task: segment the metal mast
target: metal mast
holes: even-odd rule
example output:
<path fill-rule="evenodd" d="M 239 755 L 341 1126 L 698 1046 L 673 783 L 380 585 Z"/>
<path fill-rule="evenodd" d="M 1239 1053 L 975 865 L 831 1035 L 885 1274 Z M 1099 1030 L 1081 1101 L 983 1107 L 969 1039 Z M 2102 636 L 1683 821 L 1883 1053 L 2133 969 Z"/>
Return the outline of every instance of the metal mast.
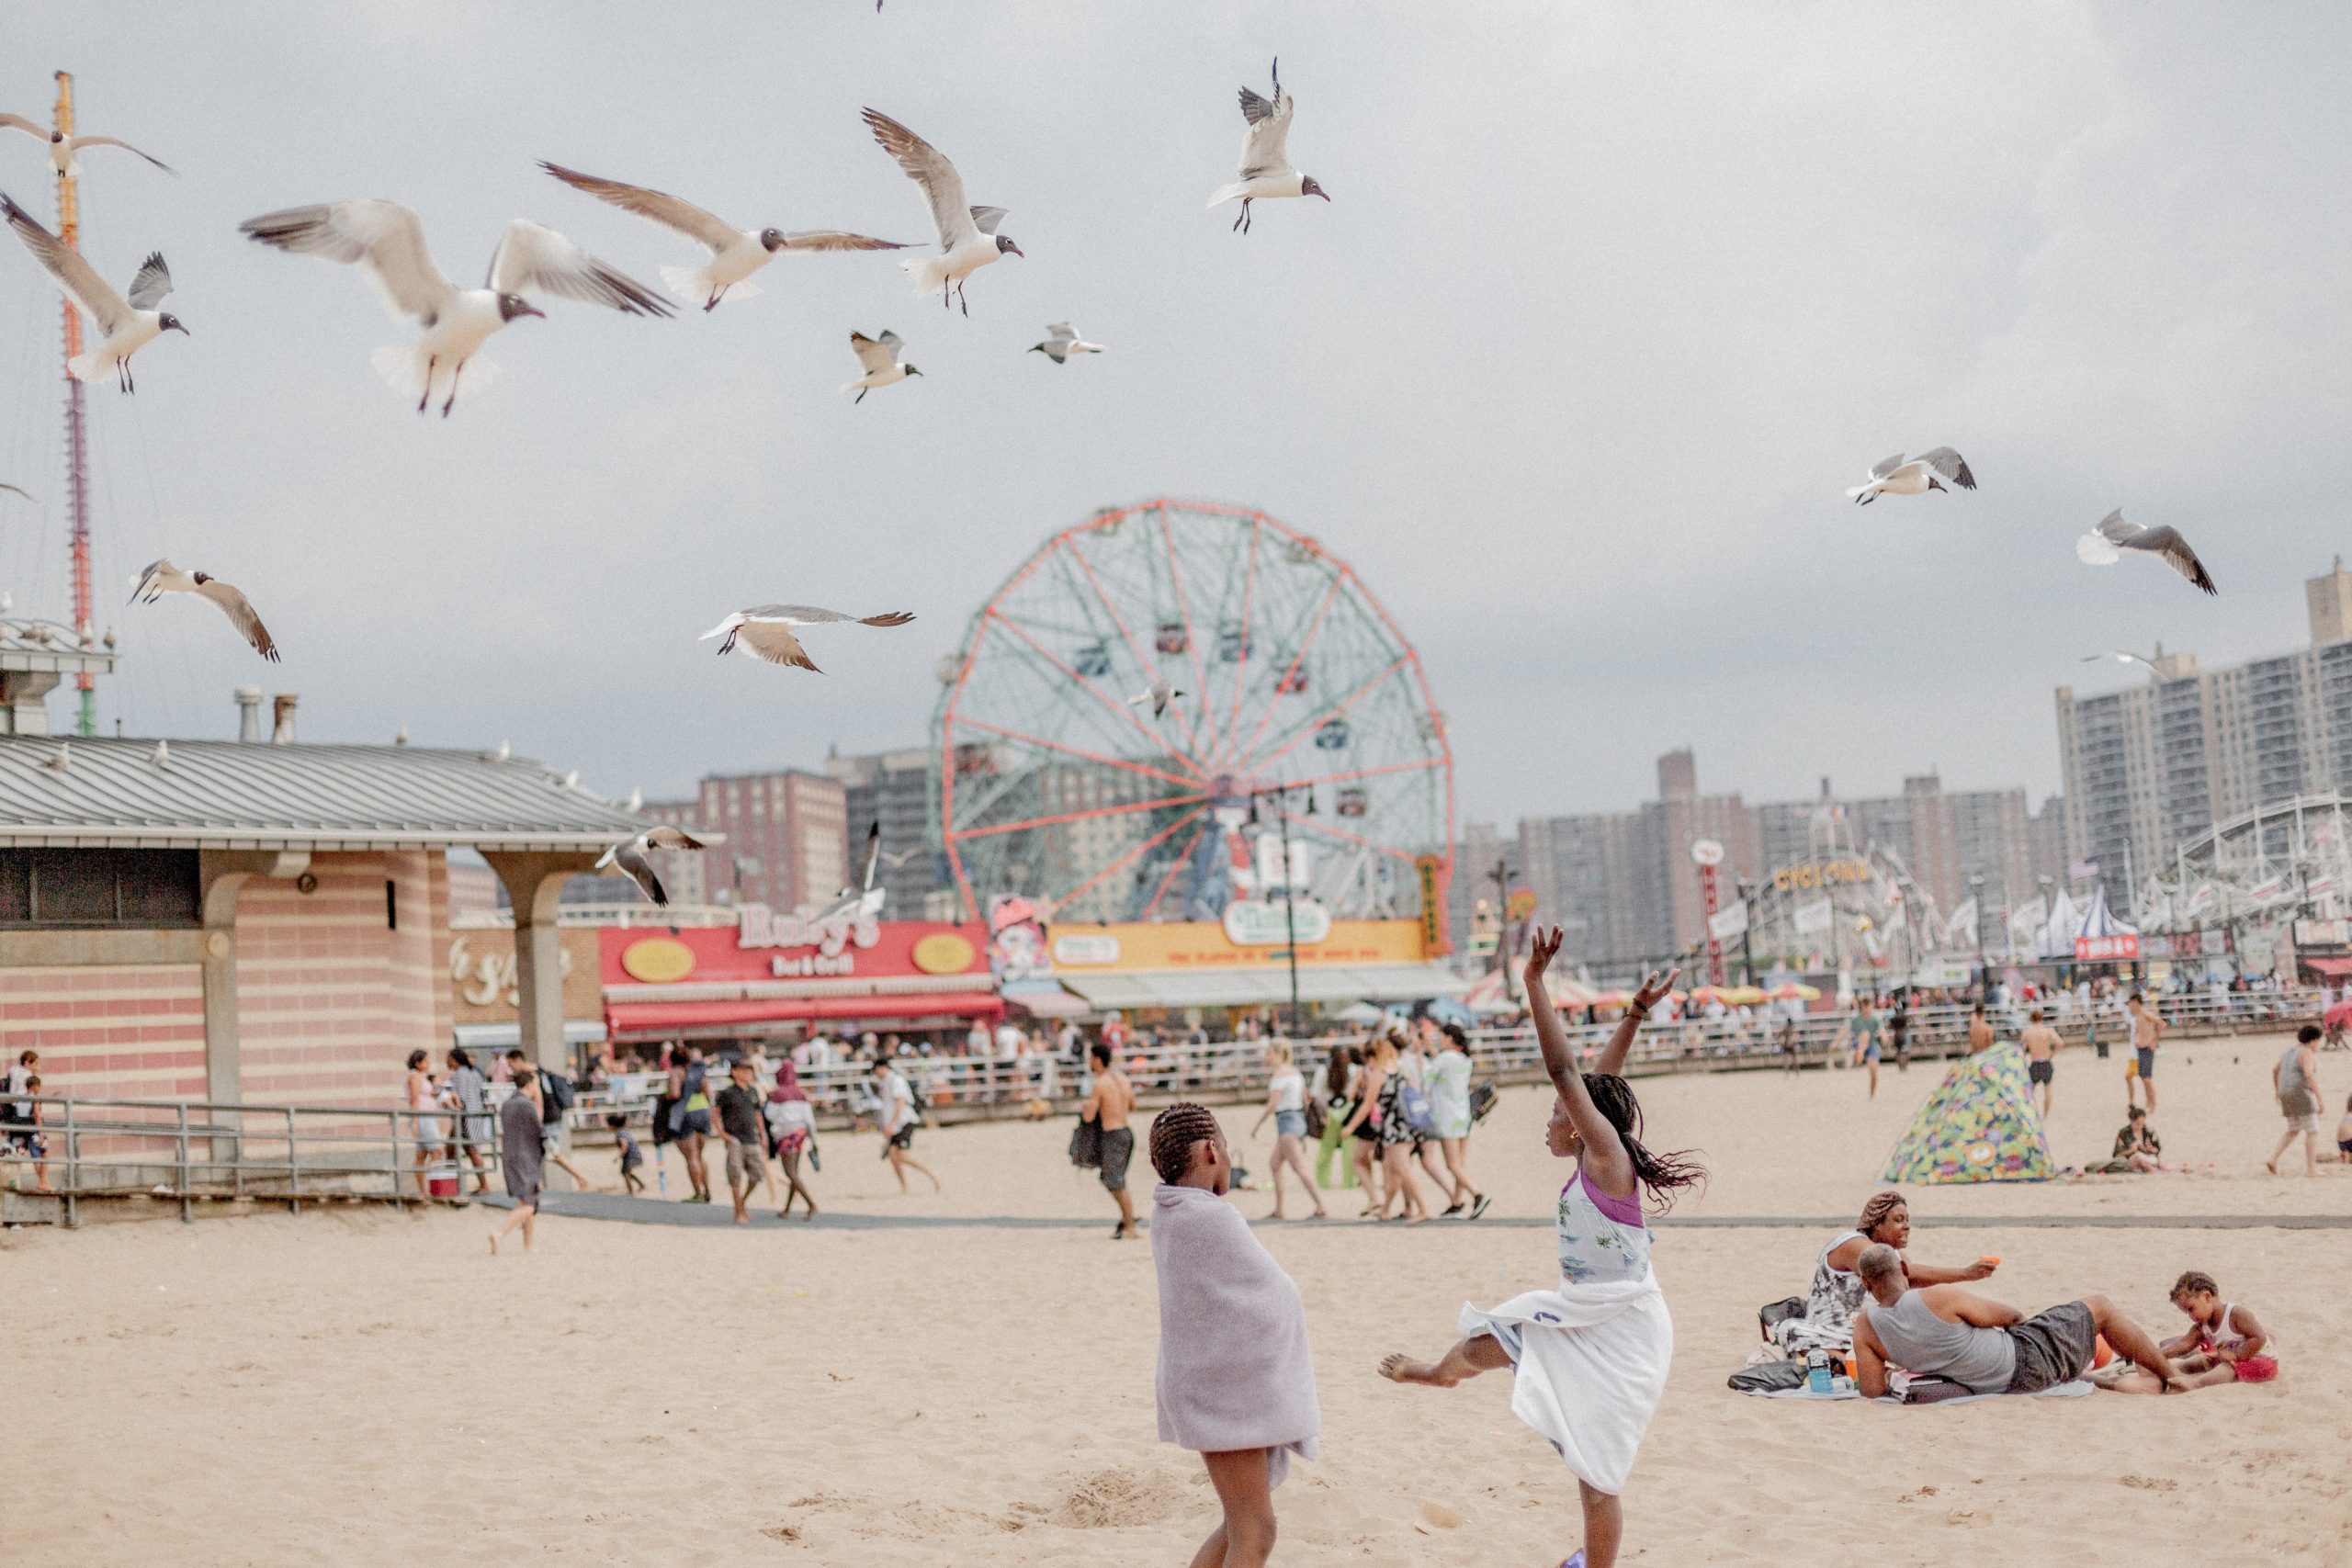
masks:
<path fill-rule="evenodd" d="M 82 352 L 80 315 L 70 297 L 61 300 L 63 326 L 63 355 L 69 366 L 65 375 L 67 481 L 72 530 L 71 547 L 74 626 L 82 648 L 91 647 L 93 635 L 88 464 L 84 384 L 72 374 L 69 362 Z M 78 250 L 78 197 L 76 180 L 62 174 L 57 179 L 59 236 L 67 247 Z M 95 676 L 85 670 L 74 676 L 80 701 L 75 730 L 83 736 L 96 735 Z M 53 124 L 57 131 L 70 137 L 74 129 L 71 73 L 59 70 Z"/>

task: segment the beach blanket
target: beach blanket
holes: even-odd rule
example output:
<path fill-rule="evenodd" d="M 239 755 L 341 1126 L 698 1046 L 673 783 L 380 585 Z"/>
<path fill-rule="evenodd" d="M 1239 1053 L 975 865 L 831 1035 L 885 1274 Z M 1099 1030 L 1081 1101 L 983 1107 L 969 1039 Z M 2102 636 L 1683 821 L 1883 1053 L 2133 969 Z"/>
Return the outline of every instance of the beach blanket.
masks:
<path fill-rule="evenodd" d="M 1263 1248 L 1238 1209 L 1204 1189 L 1161 1184 L 1155 1190 L 1150 1239 L 1159 1289 L 1161 1328 L 1157 1373 L 1159 1438 L 1201 1453 L 1269 1449 L 1270 1483 L 1280 1485 L 1291 1457 L 1316 1458 L 1319 1412 L 1303 1305 L 1296 1285 Z"/>
<path fill-rule="evenodd" d="M 1784 1389 L 1743 1389 L 1738 1391 L 1755 1397 L 1777 1399 L 1849 1400 L 1864 1398 L 1858 1388 L 1849 1386 L 1823 1393 L 1814 1393 L 1806 1386 Z M 2095 1385 L 2086 1380 L 2078 1379 L 2037 1391 L 2030 1397 L 2080 1397 L 2096 1392 Z M 1924 1404 L 1953 1404 L 1986 1399 L 2013 1397 L 2003 1393 L 1966 1393 L 1917 1403 Z M 1909 1404 L 1899 1393 L 1891 1392 L 1879 1402 L 1897 1404 Z"/>
<path fill-rule="evenodd" d="M 1457 1326 L 1464 1337 L 1491 1334 L 1510 1356 L 1516 1367 L 1511 1401 L 1513 1413 L 1554 1444 L 1571 1472 L 1598 1491 L 1621 1494 L 1666 1383 L 1673 1346 L 1672 1321 L 1654 1275 L 1640 1280 L 1595 1282 L 1563 1281 L 1556 1289 L 1530 1292 L 1487 1310 L 1464 1303 Z"/>

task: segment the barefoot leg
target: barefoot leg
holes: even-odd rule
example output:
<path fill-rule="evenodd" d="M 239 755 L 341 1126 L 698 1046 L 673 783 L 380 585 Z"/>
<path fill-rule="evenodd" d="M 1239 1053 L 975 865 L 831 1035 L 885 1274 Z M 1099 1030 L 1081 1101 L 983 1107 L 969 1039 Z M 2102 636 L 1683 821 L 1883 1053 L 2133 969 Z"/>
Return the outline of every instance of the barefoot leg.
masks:
<path fill-rule="evenodd" d="M 1587 1568 L 1614 1568 L 1623 1530 L 1622 1504 L 1618 1496 L 1599 1491 L 1579 1480 L 1578 1486 L 1584 1518 L 1584 1552 Z"/>
<path fill-rule="evenodd" d="M 1275 1542 L 1276 1522 L 1272 1502 L 1269 1456 L 1263 1449 L 1205 1454 L 1202 1456 L 1225 1513 L 1219 1533 L 1223 1538 L 1222 1558 L 1205 1558 L 1207 1543 L 1194 1561 L 1227 1568 L 1263 1568 Z"/>
<path fill-rule="evenodd" d="M 1510 1358 L 1492 1335 L 1480 1335 L 1456 1343 L 1435 1363 L 1416 1362 L 1397 1354 L 1386 1358 L 1379 1364 L 1379 1374 L 1395 1382 L 1451 1388 L 1466 1378 L 1510 1365 Z"/>

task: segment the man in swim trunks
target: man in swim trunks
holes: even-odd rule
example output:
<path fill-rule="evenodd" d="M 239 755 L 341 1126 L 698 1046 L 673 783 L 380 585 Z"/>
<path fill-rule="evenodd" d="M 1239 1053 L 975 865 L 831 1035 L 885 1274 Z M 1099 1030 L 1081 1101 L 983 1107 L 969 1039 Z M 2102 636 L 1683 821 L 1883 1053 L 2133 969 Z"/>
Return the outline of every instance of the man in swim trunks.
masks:
<path fill-rule="evenodd" d="M 2041 1114 L 2046 1120 L 2051 1111 L 2055 1054 L 2062 1042 L 2058 1033 L 2044 1021 L 2044 1014 L 2039 1008 L 2030 1013 L 2029 1026 L 2022 1032 L 2019 1043 L 2029 1059 L 2030 1082 L 2037 1089 Z"/>
<path fill-rule="evenodd" d="M 1129 1123 L 1136 1100 L 1129 1079 L 1115 1066 L 1113 1046 L 1098 1040 L 1090 1050 L 1093 1077 L 1092 1089 L 1081 1111 L 1081 1118 L 1098 1121 L 1101 1132 L 1100 1180 L 1115 1201 L 1121 1216 L 1113 1239 L 1126 1239 L 1137 1234 L 1137 1226 L 1127 1186 L 1127 1170 L 1134 1146 L 1134 1135 Z"/>
<path fill-rule="evenodd" d="M 1973 1054 L 1989 1049 L 1994 1043 L 1994 1032 L 1987 1018 L 1984 1003 L 1979 1002 L 1973 1007 L 1968 1028 L 1969 1052 Z"/>
<path fill-rule="evenodd" d="M 2147 1111 L 2153 1115 L 2156 1108 L 2156 1098 L 2153 1081 L 2156 1049 L 2165 1027 L 2154 1010 L 2148 1007 L 2142 993 L 2135 990 L 2130 997 L 2127 1004 L 2137 1084 L 2144 1093 Z M 2133 1079 L 2127 1079 L 2127 1104 L 2132 1101 Z"/>
<path fill-rule="evenodd" d="M 1856 1013 L 1849 1027 L 1854 1043 L 1853 1061 L 1856 1066 L 1868 1065 L 1869 1097 L 1874 1099 L 1878 1079 L 1878 1071 L 1883 1054 L 1883 1022 L 1876 1014 L 1871 999 L 1866 997 L 1858 999 Z"/>
<path fill-rule="evenodd" d="M 1912 1289 L 1897 1250 L 1875 1243 L 1860 1255 L 1855 1267 L 1873 1300 L 1856 1314 L 1853 1324 L 1858 1382 L 1863 1395 L 1875 1399 L 1888 1392 L 1887 1367 L 1897 1364 L 1916 1376 L 1936 1376 L 1963 1384 L 1973 1393 L 2034 1393 L 2075 1379 L 2091 1368 L 2098 1337 L 2153 1375 L 2169 1392 L 2185 1386 L 2160 1346 L 2102 1295 L 2093 1294 L 2029 1316 L 1953 1283 Z"/>

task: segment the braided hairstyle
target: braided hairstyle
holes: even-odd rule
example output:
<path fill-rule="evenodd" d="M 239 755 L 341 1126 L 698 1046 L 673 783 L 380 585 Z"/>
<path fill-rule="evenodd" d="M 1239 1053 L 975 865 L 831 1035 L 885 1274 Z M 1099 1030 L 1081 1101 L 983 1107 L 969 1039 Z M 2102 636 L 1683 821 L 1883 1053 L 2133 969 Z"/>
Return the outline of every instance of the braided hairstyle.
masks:
<path fill-rule="evenodd" d="M 1894 1209 L 1906 1205 L 1906 1199 L 1898 1191 L 1888 1190 L 1874 1194 L 1865 1204 L 1858 1219 L 1856 1228 L 1867 1237 L 1873 1237 L 1875 1229 L 1888 1218 Z"/>
<path fill-rule="evenodd" d="M 1202 1105 L 1181 1101 L 1163 1110 L 1152 1120 L 1147 1139 L 1152 1168 L 1163 1182 L 1173 1184 L 1182 1181 L 1191 1169 L 1194 1145 L 1217 1135 L 1218 1124 L 1212 1111 Z"/>
<path fill-rule="evenodd" d="M 1662 1213 L 1672 1207 L 1675 1192 L 1683 1188 L 1705 1183 L 1708 1172 L 1684 1151 L 1660 1155 L 1648 1150 L 1638 1138 L 1644 1122 L 1638 1102 L 1624 1077 L 1613 1074 L 1584 1073 L 1583 1082 L 1597 1109 L 1611 1122 L 1628 1156 L 1637 1179 Z"/>

